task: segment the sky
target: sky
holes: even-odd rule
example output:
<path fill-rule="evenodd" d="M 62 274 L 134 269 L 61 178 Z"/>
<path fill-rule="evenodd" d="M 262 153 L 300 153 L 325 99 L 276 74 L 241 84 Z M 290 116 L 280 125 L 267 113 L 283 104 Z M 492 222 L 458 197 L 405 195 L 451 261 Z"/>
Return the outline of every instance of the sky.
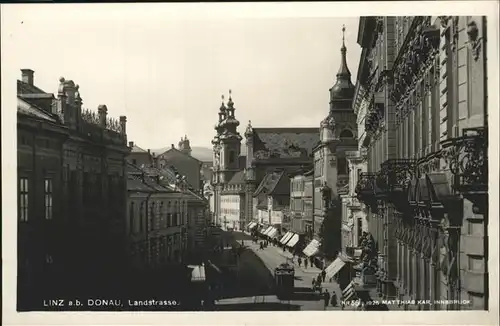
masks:
<path fill-rule="evenodd" d="M 345 35 L 348 65 L 355 83 L 361 47 L 357 44 L 358 17 L 313 17 L 263 18 L 198 15 L 169 15 L 170 6 L 164 5 L 141 11 L 138 6 L 121 5 L 104 6 L 98 11 L 87 5 L 65 5 L 9 6 L 2 11 L 2 40 L 10 47 L 9 56 L 10 66 L 17 68 L 19 80 L 22 67 L 35 70 L 35 84 L 47 92 L 57 93 L 59 76 L 70 79 L 79 85 L 85 108 L 96 110 L 99 104 L 107 104 L 109 116 L 127 115 L 127 138 L 142 147 L 154 149 L 176 143 L 186 134 L 194 146 L 210 147 L 222 94 L 227 98 L 231 88 L 241 135 L 250 119 L 254 127 L 317 127 L 328 112 L 329 88 L 335 83 L 335 76 L 340 65 L 340 50 L 342 39 L 342 25 L 346 27 Z"/>

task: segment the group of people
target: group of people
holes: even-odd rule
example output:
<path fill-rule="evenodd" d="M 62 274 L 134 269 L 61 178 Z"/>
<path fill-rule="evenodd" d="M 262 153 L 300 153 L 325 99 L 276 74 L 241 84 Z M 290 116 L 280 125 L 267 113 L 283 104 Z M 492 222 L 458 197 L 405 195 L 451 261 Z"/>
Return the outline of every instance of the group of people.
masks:
<path fill-rule="evenodd" d="M 338 304 L 337 296 L 335 292 L 336 291 L 332 291 L 331 295 L 327 289 L 326 288 L 323 294 L 324 305 L 324 309 L 325 311 L 330 304 L 332 307 L 336 307 Z M 342 303 L 342 310 L 344 309 L 344 305 Z"/>

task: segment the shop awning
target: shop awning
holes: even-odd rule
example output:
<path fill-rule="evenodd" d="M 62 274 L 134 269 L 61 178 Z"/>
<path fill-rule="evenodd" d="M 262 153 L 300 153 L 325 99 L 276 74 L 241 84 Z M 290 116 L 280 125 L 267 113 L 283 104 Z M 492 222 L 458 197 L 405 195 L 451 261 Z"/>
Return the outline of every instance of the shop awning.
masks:
<path fill-rule="evenodd" d="M 206 280 L 205 272 L 205 268 L 203 264 L 201 265 L 189 265 L 188 267 L 193 269 L 192 272 L 191 281 L 194 282 L 202 282 Z"/>
<path fill-rule="evenodd" d="M 257 227 L 258 224 L 254 222 L 251 222 L 248 228 L 251 230 L 252 230 L 256 227 Z"/>
<path fill-rule="evenodd" d="M 266 227 L 268 228 L 264 227 L 262 230 L 264 231 L 260 232 L 263 234 L 261 235 L 266 235 L 266 233 L 270 231 L 272 227 L 270 226 Z"/>
<path fill-rule="evenodd" d="M 280 243 L 283 244 L 290 239 L 293 234 L 292 232 L 288 232 L 280 239 Z"/>
<path fill-rule="evenodd" d="M 299 240 L 299 235 L 297 234 L 293 234 L 293 235 L 290 240 L 286 243 L 286 246 L 293 248 L 298 242 Z"/>
<path fill-rule="evenodd" d="M 246 227 L 249 228 L 251 227 L 252 223 L 253 223 L 255 222 L 252 222 L 248 223 Z"/>
<path fill-rule="evenodd" d="M 271 231 L 269 232 L 268 232 L 267 236 L 270 236 L 268 237 L 273 238 L 277 236 L 278 234 L 278 229 L 277 229 L 273 227 Z"/>
<path fill-rule="evenodd" d="M 315 255 L 318 253 L 320 245 L 320 243 L 318 240 L 314 239 L 306 246 L 306 247 L 303 251 L 304 254 L 308 257 L 310 257 Z"/>
<path fill-rule="evenodd" d="M 345 262 L 340 258 L 336 258 L 334 262 L 333 262 L 327 267 L 325 271 L 326 273 L 326 278 L 329 279 L 333 277 L 345 266 Z"/>

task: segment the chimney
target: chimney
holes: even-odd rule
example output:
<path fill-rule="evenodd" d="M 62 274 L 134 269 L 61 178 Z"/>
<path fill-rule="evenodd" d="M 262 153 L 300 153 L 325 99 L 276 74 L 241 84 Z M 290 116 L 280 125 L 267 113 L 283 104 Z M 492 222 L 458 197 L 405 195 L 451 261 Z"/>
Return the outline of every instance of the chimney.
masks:
<path fill-rule="evenodd" d="M 132 141 L 129 142 L 129 147 L 132 148 L 134 147 L 134 142 Z"/>
<path fill-rule="evenodd" d="M 150 149 L 147 149 L 148 154 L 151 155 Z"/>
<path fill-rule="evenodd" d="M 30 85 L 34 85 L 34 71 L 30 69 L 21 69 L 22 75 L 22 81 Z"/>
<path fill-rule="evenodd" d="M 175 148 L 174 144 L 171 144 L 171 148 L 174 149 Z"/>
<path fill-rule="evenodd" d="M 102 104 L 98 106 L 98 115 L 100 123 L 100 125 L 102 128 L 106 128 L 107 126 L 107 110 L 108 112 L 106 105 L 102 105 Z"/>

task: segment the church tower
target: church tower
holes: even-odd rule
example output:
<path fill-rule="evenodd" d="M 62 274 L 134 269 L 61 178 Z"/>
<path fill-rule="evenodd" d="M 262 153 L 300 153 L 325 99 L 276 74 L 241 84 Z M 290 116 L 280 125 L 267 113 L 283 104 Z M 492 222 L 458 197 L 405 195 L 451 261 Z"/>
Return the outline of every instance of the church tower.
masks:
<path fill-rule="evenodd" d="M 231 96 L 231 90 L 229 90 L 229 98 L 227 103 L 227 107 L 225 111 L 225 118 L 221 123 L 222 130 L 219 136 L 220 150 L 220 182 L 225 183 L 229 182 L 234 174 L 240 170 L 239 164 L 239 160 L 242 138 L 237 129 L 240 123 L 235 116 L 235 110 L 234 103 Z"/>
<path fill-rule="evenodd" d="M 343 36 L 340 51 L 340 67 L 336 75 L 336 79 L 333 86 L 329 89 L 330 97 L 328 114 L 320 124 L 320 143 L 314 151 L 315 173 L 315 194 L 319 193 L 314 198 L 314 232 L 318 237 L 321 232 L 331 233 L 332 239 L 326 246 L 328 251 L 333 252 L 339 250 L 340 246 L 341 212 L 340 195 L 348 192 L 348 182 L 349 178 L 346 151 L 357 151 L 357 129 L 356 116 L 352 107 L 355 90 L 355 86 L 351 83 L 351 75 L 347 63 L 347 48 L 345 44 L 345 26 L 342 30 Z M 325 220 L 328 224 L 322 224 Z"/>
<path fill-rule="evenodd" d="M 320 125 L 320 138 L 321 142 L 324 146 L 324 157 L 329 157 L 329 159 L 325 160 L 323 169 L 327 174 L 328 183 L 332 190 L 332 195 L 337 195 L 339 189 L 345 186 L 348 182 L 348 169 L 345 151 L 356 150 L 357 143 L 356 139 L 357 129 L 356 116 L 352 107 L 352 102 L 354 97 L 355 87 L 351 81 L 351 74 L 348 67 L 346 58 L 347 50 L 345 43 L 345 26 L 342 31 L 341 62 L 340 67 L 336 75 L 336 80 L 333 86 L 329 89 L 330 94 L 329 111 L 327 115 Z"/>

